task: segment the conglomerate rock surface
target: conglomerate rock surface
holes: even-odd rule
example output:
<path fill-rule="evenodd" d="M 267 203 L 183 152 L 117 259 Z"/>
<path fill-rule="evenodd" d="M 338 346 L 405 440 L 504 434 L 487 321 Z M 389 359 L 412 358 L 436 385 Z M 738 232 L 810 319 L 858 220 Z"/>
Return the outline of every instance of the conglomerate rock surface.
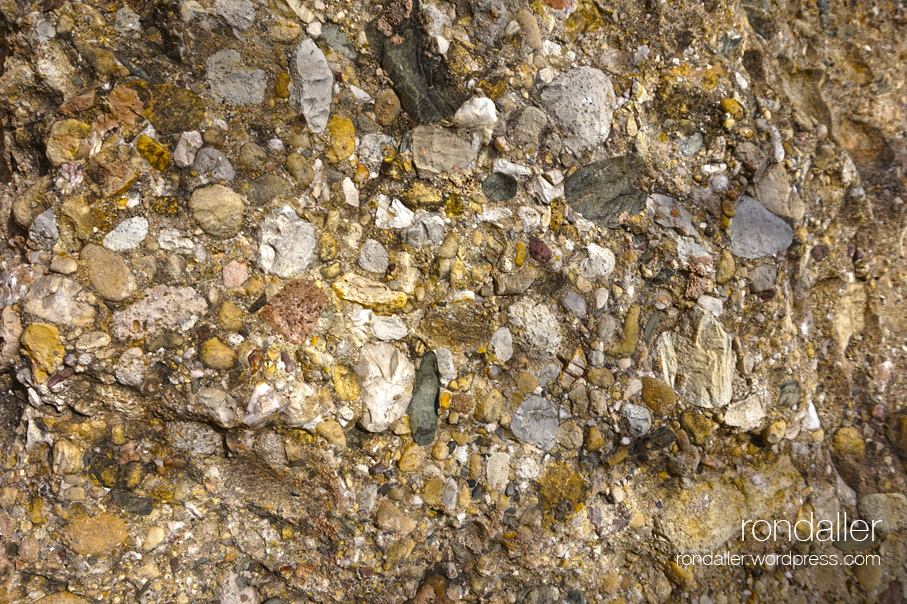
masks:
<path fill-rule="evenodd" d="M 0 602 L 99 603 L 466 602 L 549 604 L 672 602 L 903 602 L 907 596 L 907 348 L 905 171 L 907 152 L 907 11 L 898 1 L 690 0 L 388 0 L 152 0 L 144 2 L 0 0 Z M 800 520 L 820 532 L 792 539 L 784 527 Z M 712 565 L 685 555 L 744 555 Z M 875 527 L 870 537 L 852 531 L 856 519 Z"/>

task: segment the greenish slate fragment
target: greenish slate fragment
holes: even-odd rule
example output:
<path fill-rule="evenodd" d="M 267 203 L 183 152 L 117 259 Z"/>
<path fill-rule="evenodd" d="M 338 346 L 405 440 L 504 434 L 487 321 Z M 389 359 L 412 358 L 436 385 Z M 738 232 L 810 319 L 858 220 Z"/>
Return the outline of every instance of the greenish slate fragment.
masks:
<path fill-rule="evenodd" d="M 642 211 L 646 196 L 645 192 L 637 188 L 636 181 L 644 172 L 646 168 L 645 161 L 637 155 L 627 154 L 591 163 L 579 168 L 565 181 L 565 198 L 572 208 L 579 212 L 587 219 L 602 227 L 615 228 L 621 224 L 621 217 L 625 214 L 624 219 L 635 215 Z"/>
<path fill-rule="evenodd" d="M 153 510 L 153 503 L 151 499 L 139 496 L 120 489 L 113 489 L 110 493 L 112 498 L 117 505 L 125 511 L 145 516 L 150 515 Z"/>
<path fill-rule="evenodd" d="M 391 80 L 405 110 L 415 122 L 424 124 L 433 123 L 453 116 L 455 108 L 444 91 L 434 83 L 434 68 L 419 45 L 417 32 L 411 19 L 407 19 L 394 29 L 395 41 L 391 41 L 376 29 L 374 21 L 366 27 L 366 36 L 383 70 Z"/>
<path fill-rule="evenodd" d="M 427 445 L 433 442 L 436 432 L 437 417 L 440 389 L 440 382 L 436 356 L 434 352 L 429 351 L 422 358 L 420 366 L 416 373 L 412 398 L 407 410 L 411 432 L 415 442 L 421 446 Z"/>
<path fill-rule="evenodd" d="M 326 41 L 328 45 L 351 61 L 357 60 L 358 56 L 353 45 L 345 33 L 335 23 L 325 23 L 322 28 L 322 38 Z"/>
<path fill-rule="evenodd" d="M 650 316 L 646 324 L 644 331 L 644 340 L 647 346 L 650 346 L 654 337 L 658 324 L 662 315 L 661 311 L 655 310 Z"/>

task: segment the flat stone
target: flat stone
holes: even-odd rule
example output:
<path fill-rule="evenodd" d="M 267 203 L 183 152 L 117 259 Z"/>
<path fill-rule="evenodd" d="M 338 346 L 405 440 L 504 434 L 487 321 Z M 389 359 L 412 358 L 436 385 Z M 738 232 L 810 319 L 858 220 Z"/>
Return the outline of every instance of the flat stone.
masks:
<path fill-rule="evenodd" d="M 761 265 L 750 271 L 749 276 L 751 288 L 754 293 L 759 293 L 764 292 L 772 288 L 777 277 L 778 271 L 774 266 L 768 265 Z"/>
<path fill-rule="evenodd" d="M 542 102 L 565 134 L 564 141 L 569 148 L 577 153 L 585 149 L 596 149 L 605 141 L 610 133 L 613 116 L 616 105 L 616 97 L 610 79 L 600 70 L 585 66 L 568 70 L 560 75 L 540 93 Z"/>
<path fill-rule="evenodd" d="M 207 366 L 213 369 L 228 370 L 235 364 L 236 354 L 230 347 L 225 344 L 219 338 L 215 337 L 202 343 L 199 355 L 201 361 Z"/>
<path fill-rule="evenodd" d="M 667 228 L 671 228 L 683 235 L 692 235 L 695 233 L 691 221 L 692 217 L 680 203 L 675 198 L 660 194 L 652 194 L 647 197 L 647 210 L 657 224 Z"/>
<path fill-rule="evenodd" d="M 377 526 L 383 530 L 398 534 L 405 534 L 414 530 L 417 525 L 415 521 L 408 517 L 390 502 L 385 502 L 380 505 L 377 512 L 376 522 Z"/>
<path fill-rule="evenodd" d="M 713 314 L 695 306 L 686 312 L 675 329 L 660 335 L 655 346 L 655 353 L 660 362 L 662 378 L 669 385 L 687 402 L 704 408 L 718 408 L 726 406 L 731 401 L 735 359 L 731 344 L 732 336 L 725 332 L 721 324 Z M 684 374 L 682 381 L 677 379 L 678 374 Z"/>
<path fill-rule="evenodd" d="M 515 273 L 508 273 L 498 274 L 494 276 L 495 290 L 495 294 L 500 295 L 518 295 L 523 293 L 530 288 L 535 279 L 535 274 L 527 270 Z"/>
<path fill-rule="evenodd" d="M 77 554 L 87 556 L 102 556 L 109 553 L 126 539 L 129 534 L 125 522 L 118 517 L 110 513 L 104 513 L 91 517 L 85 517 L 74 520 L 65 527 L 64 532 L 70 548 Z"/>
<path fill-rule="evenodd" d="M 101 151 L 90 159 L 85 169 L 85 173 L 97 186 L 100 193 L 103 197 L 112 197 L 124 194 L 133 184 L 144 171 L 145 161 L 135 149 L 126 145 L 114 145 Z"/>
<path fill-rule="evenodd" d="M 286 200 L 291 200 L 294 196 L 294 189 L 291 183 L 282 177 L 270 174 L 265 174 L 249 182 L 247 196 L 252 205 L 263 206 L 276 198 Z"/>
<path fill-rule="evenodd" d="M 30 228 L 37 217 L 49 209 L 53 200 L 52 195 L 54 179 L 49 175 L 42 178 L 14 197 L 12 204 L 12 216 L 19 225 L 24 228 Z"/>
<path fill-rule="evenodd" d="M 613 271 L 616 264 L 616 258 L 614 254 L 610 249 L 602 247 L 595 243 L 590 243 L 587 247 L 587 256 L 582 262 L 580 266 L 580 271 L 583 277 L 592 282 L 602 278 L 607 278 Z"/>
<path fill-rule="evenodd" d="M 334 77 L 323 52 L 311 39 L 305 38 L 297 47 L 291 63 L 291 72 L 295 85 L 292 100 L 302 113 L 310 130 L 315 133 L 320 133 L 324 131 L 329 120 L 333 89 Z"/>
<path fill-rule="evenodd" d="M 173 154 L 173 160 L 176 165 L 182 168 L 190 167 L 194 162 L 197 152 L 203 145 L 202 134 L 196 131 L 190 132 L 183 132 L 180 136 Z"/>
<path fill-rule="evenodd" d="M 62 365 L 65 350 L 61 342 L 58 328 L 54 325 L 39 323 L 34 323 L 27 326 L 22 333 L 20 342 L 24 351 L 34 363 L 35 369 L 35 380 L 39 383 L 43 382 Z"/>
<path fill-rule="evenodd" d="M 240 287 L 248 278 L 248 264 L 234 260 L 223 266 L 222 273 L 224 288 L 231 289 Z"/>
<path fill-rule="evenodd" d="M 793 194 L 789 176 L 783 164 L 775 164 L 756 178 L 755 185 L 756 197 L 763 206 L 776 215 L 798 221 L 802 219 L 805 213 L 805 207 L 798 194 Z"/>
<path fill-rule="evenodd" d="M 152 124 L 157 131 L 162 134 L 171 134 L 195 131 L 205 115 L 205 107 L 203 99 L 190 90 L 173 84 L 161 84 L 147 87 L 148 98 L 145 104 L 145 110 L 143 114 Z"/>
<path fill-rule="evenodd" d="M 402 318 L 397 315 L 388 316 L 384 316 L 373 314 L 370 320 L 370 326 L 373 334 L 378 340 L 387 341 L 398 340 L 404 338 L 408 335 L 408 329 Z"/>
<path fill-rule="evenodd" d="M 90 134 L 91 129 L 88 123 L 73 119 L 65 119 L 53 123 L 46 141 L 46 156 L 53 166 L 57 167 L 75 160 L 81 155 L 80 150 L 82 143 Z"/>
<path fill-rule="evenodd" d="M 486 479 L 489 489 L 494 490 L 502 490 L 509 480 L 510 468 L 510 455 L 504 452 L 498 452 L 491 455 L 488 460 L 486 468 Z"/>
<path fill-rule="evenodd" d="M 208 146 L 201 149 L 196 153 L 192 168 L 198 175 L 199 180 L 206 184 L 213 181 L 230 182 L 234 180 L 236 174 L 235 169 L 232 164 L 224 153 L 218 149 Z"/>
<path fill-rule="evenodd" d="M 673 389 L 665 383 L 655 378 L 647 376 L 642 378 L 642 390 L 641 394 L 643 403 L 659 416 L 662 417 L 669 415 L 677 401 L 677 396 Z"/>
<path fill-rule="evenodd" d="M 499 172 L 494 172 L 485 178 L 482 184 L 482 190 L 484 195 L 491 201 L 500 202 L 508 201 L 516 196 L 518 185 L 517 180 L 512 176 Z"/>
<path fill-rule="evenodd" d="M 307 268 L 313 259 L 317 241 L 314 227 L 308 222 L 299 218 L 291 206 L 285 205 L 274 210 L 262 221 L 259 233 L 258 263 L 262 270 L 269 274 L 273 274 L 285 279 L 294 277 L 300 274 Z"/>
<path fill-rule="evenodd" d="M 255 4 L 250 0 L 215 0 L 214 5 L 214 12 L 225 20 L 232 27 L 242 31 L 248 30 L 255 23 Z"/>
<path fill-rule="evenodd" d="M 223 185 L 215 184 L 195 190 L 190 198 L 189 207 L 193 216 L 206 233 L 218 239 L 228 239 L 238 234 L 242 226 L 243 213 L 245 207 L 241 196 Z"/>
<path fill-rule="evenodd" d="M 412 225 L 403 230 L 403 236 L 406 243 L 413 247 L 422 247 L 439 244 L 443 241 L 445 230 L 445 224 L 444 219 L 435 214 L 430 214 L 426 213 L 422 210 L 418 210 L 413 220 Z"/>
<path fill-rule="evenodd" d="M 429 175 L 444 174 L 457 171 L 466 171 L 472 165 L 478 153 L 470 142 L 443 128 L 434 126 L 419 126 L 412 131 L 412 152 L 416 166 L 420 173 Z"/>
<path fill-rule="evenodd" d="M 480 400 L 475 409 L 475 417 L 479 422 L 486 423 L 493 423 L 498 421 L 502 414 L 504 409 L 504 401 L 502 393 L 496 389 L 491 389 L 489 393 Z"/>
<path fill-rule="evenodd" d="M 322 25 L 321 35 L 322 39 L 332 48 L 350 60 L 355 61 L 358 57 L 355 48 L 346 35 L 339 26 L 334 23 L 329 22 Z"/>
<path fill-rule="evenodd" d="M 231 105 L 256 105 L 263 102 L 267 83 L 267 77 L 264 70 L 246 66 L 243 62 L 240 53 L 232 49 L 224 49 L 209 56 L 206 62 L 206 75 L 210 91 L 216 102 Z M 240 3 L 247 4 L 254 17 L 254 6 L 250 0 L 215 0 L 215 10 L 227 3 Z"/>
<path fill-rule="evenodd" d="M 371 309 L 380 314 L 393 314 L 404 307 L 408 299 L 405 293 L 391 290 L 385 285 L 376 281 L 370 280 L 353 273 L 349 273 L 336 280 L 333 286 L 334 292 L 342 299 L 356 303 Z"/>
<path fill-rule="evenodd" d="M 361 268 L 369 272 L 383 274 L 386 272 L 389 264 L 389 257 L 387 251 L 381 243 L 373 239 L 367 239 L 362 245 L 359 252 L 358 263 Z"/>
<path fill-rule="evenodd" d="M 59 239 L 59 232 L 56 217 L 53 209 L 49 208 L 35 218 L 29 231 L 29 239 L 34 242 L 41 248 L 47 250 L 51 250 Z"/>
<path fill-rule="evenodd" d="M 735 205 L 735 215 L 731 224 L 730 233 L 732 245 L 732 253 L 737 256 L 749 259 L 754 259 L 774 254 L 787 249 L 793 241 L 793 229 L 781 218 L 773 214 L 752 197 L 742 196 Z"/>
<path fill-rule="evenodd" d="M 137 388 L 141 386 L 144 381 L 149 370 L 149 364 L 146 358 L 143 350 L 139 347 L 132 347 L 126 349 L 120 356 L 115 367 L 115 375 L 118 382 L 123 385 Z"/>
<path fill-rule="evenodd" d="M 536 395 L 527 398 L 517 409 L 511 421 L 510 429 L 519 440 L 544 450 L 549 450 L 556 442 L 559 426 L 557 405 L 553 402 Z"/>
<path fill-rule="evenodd" d="M 513 355 L 513 337 L 511 331 L 506 327 L 501 326 L 497 329 L 490 340 L 491 346 L 498 360 L 505 363 L 511 359 Z"/>
<path fill-rule="evenodd" d="M 564 296 L 561 301 L 562 306 L 580 318 L 585 318 L 587 311 L 587 305 L 585 300 L 574 291 L 568 291 Z"/>
<path fill-rule="evenodd" d="M 440 389 L 440 380 L 435 352 L 429 351 L 422 357 L 419 368 L 416 373 L 412 397 L 407 409 L 409 424 L 413 439 L 417 444 L 424 446 L 433 442 L 435 438 Z"/>
<path fill-rule="evenodd" d="M 87 327 L 93 322 L 97 314 L 97 301 L 94 295 L 75 281 L 56 274 L 51 274 L 36 279 L 26 297 L 25 312 L 47 321 L 68 327 Z"/>
<path fill-rule="evenodd" d="M 403 416 L 412 397 L 415 375 L 414 365 L 403 353 L 392 345 L 387 343 L 369 343 L 360 350 L 360 358 L 355 370 L 360 385 L 362 402 L 364 407 L 360 424 L 362 428 L 370 432 L 383 432 Z"/>
<path fill-rule="evenodd" d="M 645 161 L 637 155 L 624 155 L 591 163 L 579 168 L 565 181 L 565 195 L 567 202 L 587 219 L 603 227 L 614 228 L 620 225 L 621 220 L 634 216 L 641 211 L 647 194 L 636 187 L 636 180 L 646 169 Z"/>
<path fill-rule="evenodd" d="M 627 422 L 631 436 L 637 438 L 644 436 L 651 430 L 652 424 L 652 418 L 651 413 L 648 408 L 631 403 L 625 403 L 621 409 L 621 414 Z"/>
<path fill-rule="evenodd" d="M 118 224 L 115 228 L 106 235 L 103 240 L 103 247 L 113 252 L 121 252 L 131 250 L 137 248 L 144 240 L 148 233 L 149 227 L 148 219 L 139 216 L 127 219 Z"/>
<path fill-rule="evenodd" d="M 175 287 L 160 285 L 150 289 L 142 299 L 132 304 L 125 309 L 114 313 L 112 321 L 112 332 L 116 338 L 125 341 L 142 339 L 182 327 L 190 327 L 208 308 L 207 302 L 194 289 L 187 287 Z"/>

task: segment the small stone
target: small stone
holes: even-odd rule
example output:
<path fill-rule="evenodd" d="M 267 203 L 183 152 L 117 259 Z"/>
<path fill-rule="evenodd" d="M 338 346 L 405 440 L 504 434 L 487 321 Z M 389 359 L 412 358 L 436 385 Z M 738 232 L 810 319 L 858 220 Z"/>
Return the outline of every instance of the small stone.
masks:
<path fill-rule="evenodd" d="M 505 327 L 499 327 L 492 336 L 490 343 L 496 357 L 500 361 L 505 363 L 511 359 L 513 354 L 513 340 L 512 335 L 509 329 Z"/>
<path fill-rule="evenodd" d="M 86 327 L 92 323 L 97 313 L 96 306 L 98 301 L 91 293 L 76 282 L 60 275 L 48 275 L 35 280 L 25 299 L 24 311 L 38 318 L 70 327 Z"/>
<path fill-rule="evenodd" d="M 771 213 L 757 201 L 747 196 L 742 196 L 738 201 L 735 207 L 735 216 L 731 226 L 730 233 L 733 255 L 750 259 L 755 259 L 765 256 L 772 255 L 788 248 L 793 240 L 793 229 L 781 218 Z"/>
<path fill-rule="evenodd" d="M 318 423 L 316 427 L 316 433 L 326 439 L 334 448 L 343 449 L 346 447 L 346 438 L 341 425 L 336 421 L 332 419 L 328 419 Z"/>
<path fill-rule="evenodd" d="M 80 518 L 71 522 L 65 527 L 64 532 L 70 547 L 76 554 L 87 556 L 101 556 L 109 553 L 127 538 L 129 534 L 125 522 L 118 517 L 110 513 L 104 513 L 91 517 Z"/>
<path fill-rule="evenodd" d="M 200 360 L 207 366 L 213 369 L 226 370 L 232 368 L 235 363 L 236 353 L 218 338 L 214 337 L 202 343 L 200 350 Z"/>
<path fill-rule="evenodd" d="M 522 371 L 517 374 L 515 381 L 518 391 L 524 394 L 531 394 L 539 385 L 539 381 L 537 377 L 528 371 Z"/>
<path fill-rule="evenodd" d="M 414 443 L 413 444 L 407 445 L 402 452 L 400 459 L 398 463 L 398 467 L 401 472 L 412 472 L 416 471 L 424 459 L 425 453 L 423 449 L 418 445 Z"/>
<path fill-rule="evenodd" d="M 409 424 L 413 439 L 418 444 L 424 446 L 434 441 L 437 421 L 437 409 L 439 405 L 440 381 L 436 356 L 434 352 L 429 351 L 422 358 L 415 378 L 412 397 L 407 408 L 407 413 L 409 417 Z"/>
<path fill-rule="evenodd" d="M 195 190 L 190 198 L 189 207 L 193 216 L 197 220 L 204 231 L 216 239 L 228 239 L 238 234 L 241 229 L 244 209 L 244 205 L 242 197 L 230 189 L 222 185 L 216 184 Z"/>
<path fill-rule="evenodd" d="M 412 150 L 416 166 L 420 173 L 424 173 L 428 175 L 437 175 L 467 170 L 475 159 L 477 152 L 469 142 L 442 128 L 435 126 L 419 126 L 412 131 Z"/>
<path fill-rule="evenodd" d="M 104 299 L 117 302 L 124 300 L 133 294 L 138 286 L 126 261 L 119 255 L 99 246 L 89 244 L 82 249 L 80 253 L 81 260 L 85 263 L 92 286 Z"/>
<path fill-rule="evenodd" d="M 471 280 L 471 273 L 463 262 L 459 258 L 455 258 L 450 268 L 449 280 L 452 289 L 457 290 L 462 290 L 468 288 Z"/>
<path fill-rule="evenodd" d="M 149 369 L 148 361 L 145 357 L 144 352 L 141 347 L 132 347 L 126 349 L 122 354 L 118 360 L 115 369 L 115 375 L 119 383 L 123 385 L 137 388 L 141 386 Z"/>
<path fill-rule="evenodd" d="M 141 156 L 155 169 L 161 171 L 165 170 L 171 161 L 171 155 L 169 151 L 152 138 L 146 135 L 140 135 L 136 141 L 136 148 Z"/>
<path fill-rule="evenodd" d="M 443 204 L 443 197 L 440 190 L 430 184 L 419 180 L 414 180 L 400 198 L 409 207 L 413 209 L 436 209 Z"/>
<path fill-rule="evenodd" d="M 343 401 L 354 401 L 360 397 L 360 388 L 355 374 L 352 369 L 343 365 L 335 365 L 332 371 L 333 384 L 339 398 Z"/>
<path fill-rule="evenodd" d="M 581 264 L 580 269 L 581 275 L 590 281 L 595 282 L 596 280 L 610 276 L 613 271 L 616 264 L 616 258 L 613 252 L 609 249 L 598 245 L 594 243 L 590 243 L 587 247 L 587 256 Z"/>
<path fill-rule="evenodd" d="M 126 145 L 114 145 L 102 150 L 90 159 L 85 169 L 85 173 L 97 186 L 99 193 L 104 197 L 113 197 L 125 194 L 144 171 L 144 161 L 136 150 Z"/>
<path fill-rule="evenodd" d="M 687 433 L 694 444 L 701 447 L 706 445 L 707 440 L 712 430 L 712 423 L 708 418 L 701 414 L 687 411 L 683 413 L 681 417 L 681 425 Z"/>
<path fill-rule="evenodd" d="M 591 452 L 595 452 L 601 450 L 605 444 L 604 436 L 598 428 L 594 426 L 591 426 L 587 429 L 585 445 L 587 450 Z"/>
<path fill-rule="evenodd" d="M 616 104 L 616 98 L 611 81 L 602 71 L 589 67 L 577 67 L 562 73 L 541 92 L 541 100 L 550 111 L 565 135 L 564 139 L 567 146 L 577 154 L 584 149 L 595 149 L 608 138 Z"/>
<path fill-rule="evenodd" d="M 762 440 L 767 445 L 774 445 L 780 443 L 783 439 L 787 430 L 787 424 L 785 420 L 777 420 L 765 428 L 762 433 Z"/>
<path fill-rule="evenodd" d="M 264 101 L 267 83 L 267 76 L 264 70 L 250 67 L 244 64 L 240 53 L 232 49 L 223 49 L 209 56 L 205 63 L 207 80 L 212 97 L 216 102 L 231 105 L 258 105 Z M 248 0 L 216 0 L 215 7 L 220 3 L 233 3 L 244 2 L 252 9 L 252 2 Z"/>
<path fill-rule="evenodd" d="M 506 485 L 509 480 L 510 468 L 510 455 L 504 452 L 498 452 L 491 455 L 487 462 L 486 471 L 486 479 L 489 489 L 496 491 L 500 490 Z"/>
<path fill-rule="evenodd" d="M 197 152 L 203 145 L 202 135 L 196 131 L 191 132 L 184 132 L 181 134 L 173 154 L 173 160 L 176 165 L 182 168 L 186 168 L 190 166 L 194 163 Z"/>
<path fill-rule="evenodd" d="M 862 518 L 871 526 L 876 527 L 878 531 L 884 534 L 891 534 L 907 528 L 907 496 L 901 493 L 875 493 L 861 496 L 858 502 L 858 509 Z"/>
<path fill-rule="evenodd" d="M 310 130 L 315 133 L 323 132 L 329 120 L 334 80 L 333 74 L 328 64 L 323 51 L 312 40 L 306 37 L 297 47 L 291 63 L 291 72 L 295 85 L 292 99 L 303 115 Z"/>
<path fill-rule="evenodd" d="M 671 413 L 676 403 L 677 397 L 673 389 L 668 385 L 658 379 L 646 376 L 642 378 L 642 401 L 647 406 L 657 415 L 661 417 L 665 417 Z"/>
<path fill-rule="evenodd" d="M 53 177 L 45 176 L 29 187 L 15 196 L 12 203 L 12 216 L 21 227 L 29 229 L 37 217 L 49 209 L 52 201 Z"/>
<path fill-rule="evenodd" d="M 312 280 L 298 280 L 286 284 L 277 295 L 272 297 L 260 312 L 261 319 L 266 322 L 288 341 L 297 345 L 305 344 L 309 334 L 317 324 L 323 312 L 328 305 L 328 298 Z"/>
<path fill-rule="evenodd" d="M 775 267 L 768 265 L 761 265 L 749 272 L 749 276 L 751 287 L 754 293 L 762 293 L 772 288 L 777 277 L 778 272 Z"/>
<path fill-rule="evenodd" d="M 360 350 L 360 357 L 355 369 L 359 381 L 364 409 L 360 424 L 362 428 L 370 432 L 383 432 L 403 416 L 411 399 L 416 370 L 407 357 L 390 343 L 369 343 Z"/>
<path fill-rule="evenodd" d="M 548 245 L 542 240 L 532 236 L 529 236 L 529 254 L 535 261 L 544 263 L 550 261 L 552 257 L 552 252 Z"/>
<path fill-rule="evenodd" d="M 300 186 L 305 187 L 309 186 L 314 179 L 315 173 L 308 160 L 302 153 L 291 153 L 287 156 L 286 165 L 287 170 L 292 177 Z"/>
<path fill-rule="evenodd" d="M 167 532 L 163 527 L 157 526 L 152 526 L 148 531 L 142 545 L 142 550 L 146 552 L 150 552 L 163 542 L 166 537 Z"/>
<path fill-rule="evenodd" d="M 569 290 L 561 301 L 562 306 L 574 314 L 577 318 L 585 318 L 587 311 L 587 305 L 585 300 L 575 292 Z"/>
<path fill-rule="evenodd" d="M 252 142 L 249 142 L 242 145 L 237 163 L 240 167 L 253 172 L 263 169 L 268 160 L 267 150 Z"/>
<path fill-rule="evenodd" d="M 149 98 L 145 105 L 146 109 L 143 114 L 152 124 L 157 131 L 162 134 L 170 134 L 194 131 L 205 116 L 205 105 L 203 99 L 190 90 L 173 84 L 161 84 L 148 87 Z"/>
<path fill-rule="evenodd" d="M 563 423 L 559 426 L 557 438 L 557 444 L 567 450 L 574 450 L 580 448 L 583 443 L 583 433 L 581 428 L 573 421 L 568 421 Z"/>
<path fill-rule="evenodd" d="M 372 309 L 381 314 L 392 314 L 402 309 L 405 305 L 408 299 L 405 293 L 391 290 L 383 284 L 359 276 L 353 273 L 348 273 L 336 281 L 333 286 L 334 292 L 342 299 L 350 301 Z"/>
<path fill-rule="evenodd" d="M 90 134 L 91 129 L 88 123 L 73 119 L 64 119 L 56 122 L 52 125 L 46 141 L 46 156 L 53 166 L 58 167 L 65 163 L 72 162 L 81 156 L 80 150 L 83 142 Z"/>
<path fill-rule="evenodd" d="M 635 351 L 639 338 L 639 327 L 640 309 L 639 305 L 632 305 L 628 311 L 627 315 L 624 322 L 621 341 L 617 343 L 608 349 L 607 354 L 612 357 L 617 358 L 627 358 Z"/>
<path fill-rule="evenodd" d="M 374 112 L 378 123 L 383 126 L 387 126 L 395 121 L 399 115 L 402 109 L 399 99 L 392 89 L 384 89 L 378 95 L 375 101 L 374 108 Z"/>
<path fill-rule="evenodd" d="M 346 161 L 355 151 L 356 132 L 355 127 L 351 119 L 334 115 L 327 123 L 327 128 L 330 135 L 330 143 L 325 156 L 328 162 L 335 163 Z"/>
<path fill-rule="evenodd" d="M 516 179 L 512 176 L 498 172 L 494 172 L 485 178 L 482 184 L 482 192 L 489 200 L 497 202 L 503 202 L 508 201 L 516 196 L 518 184 Z"/>
<path fill-rule="evenodd" d="M 225 154 L 217 148 L 207 146 L 199 150 L 196 154 L 192 167 L 197 174 L 202 183 L 207 183 L 212 181 L 229 182 L 233 181 L 236 174 L 235 169 Z M 211 132 L 220 132 L 219 129 L 205 131 L 205 135 Z"/>
<path fill-rule="evenodd" d="M 648 433 L 651 429 L 652 423 L 652 419 L 650 411 L 645 407 L 626 402 L 621 409 L 621 414 L 627 422 L 631 436 L 638 438 Z"/>
<path fill-rule="evenodd" d="M 539 396 L 534 395 L 527 398 L 518 408 L 511 422 L 510 429 L 519 440 L 544 450 L 550 449 L 556 442 L 559 427 L 558 416 L 558 410 L 556 404 Z"/>
<path fill-rule="evenodd" d="M 194 289 L 186 287 L 173 287 L 161 285 L 148 290 L 143 298 L 121 311 L 114 313 L 111 333 L 117 338 L 124 341 L 142 339 L 173 329 L 187 322 L 191 322 L 207 310 L 207 303 Z"/>
<path fill-rule="evenodd" d="M 389 257 L 387 252 L 383 245 L 374 239 L 367 239 L 362 245 L 360 249 L 358 261 L 360 267 L 367 271 L 375 273 L 384 274 L 387 270 L 389 263 Z"/>
<path fill-rule="evenodd" d="M 716 268 L 716 282 L 721 285 L 728 283 L 734 276 L 736 272 L 736 264 L 732 254 L 726 250 L 722 250 L 719 256 Z"/>
<path fill-rule="evenodd" d="M 479 422 L 486 423 L 494 423 L 500 418 L 503 412 L 504 399 L 502 393 L 493 388 L 477 405 L 475 411 L 475 417 Z"/>
<path fill-rule="evenodd" d="M 25 352 L 34 363 L 36 382 L 42 383 L 62 365 L 65 350 L 61 342 L 58 328 L 54 325 L 39 323 L 34 323 L 27 326 L 22 333 L 20 343 Z"/>
<path fill-rule="evenodd" d="M 620 226 L 622 220 L 639 214 L 647 197 L 645 192 L 638 189 L 635 181 L 644 172 L 646 165 L 643 159 L 635 155 L 625 155 L 591 163 L 581 167 L 565 180 L 565 197 L 570 206 L 579 212 L 587 219 L 603 227 L 614 228 Z"/>
<path fill-rule="evenodd" d="M 128 251 L 137 248 L 144 240 L 148 234 L 149 226 L 148 220 L 143 217 L 133 217 L 123 221 L 115 228 L 106 235 L 103 240 L 103 247 L 114 252 L 119 252 Z"/>
<path fill-rule="evenodd" d="M 240 307 L 233 302 L 228 300 L 221 305 L 218 311 L 218 323 L 224 331 L 236 332 L 240 331 L 244 325 L 243 321 L 245 313 Z"/>
<path fill-rule="evenodd" d="M 559 331 L 560 325 L 555 316 L 545 305 L 539 304 L 530 298 L 526 297 L 508 307 L 508 318 L 511 325 L 517 329 L 518 337 L 529 350 L 550 355 L 555 355 L 560 348 L 562 341 Z"/>
<path fill-rule="evenodd" d="M 83 465 L 82 459 L 83 453 L 75 444 L 68 440 L 64 439 L 60 439 L 55 442 L 53 447 L 52 468 L 54 472 L 59 475 L 64 475 L 77 474 L 82 471 Z"/>
<path fill-rule="evenodd" d="M 405 515 L 394 505 L 386 502 L 380 505 L 377 512 L 376 525 L 383 530 L 399 534 L 406 534 L 414 530 L 417 525 L 415 521 Z"/>
<path fill-rule="evenodd" d="M 369 323 L 373 334 L 377 339 L 385 341 L 399 340 L 405 338 L 408 334 L 408 329 L 403 319 L 396 315 L 387 317 L 375 314 L 373 313 Z"/>
<path fill-rule="evenodd" d="M 839 429 L 834 438 L 833 445 L 836 454 L 859 461 L 863 460 L 865 456 L 866 444 L 861 435 L 859 429 L 848 426 Z"/>

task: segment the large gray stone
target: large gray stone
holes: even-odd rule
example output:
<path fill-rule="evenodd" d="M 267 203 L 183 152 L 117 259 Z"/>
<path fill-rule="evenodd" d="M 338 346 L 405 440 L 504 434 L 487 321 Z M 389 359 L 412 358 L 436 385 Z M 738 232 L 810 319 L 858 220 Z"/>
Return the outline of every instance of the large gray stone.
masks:
<path fill-rule="evenodd" d="M 645 161 L 637 155 L 624 155 L 591 163 L 581 167 L 565 181 L 565 196 L 568 203 L 586 218 L 601 226 L 612 228 L 619 226 L 621 216 L 626 213 L 625 218 L 638 214 L 642 209 L 647 193 L 638 189 L 635 181 L 645 170 Z"/>
<path fill-rule="evenodd" d="M 416 373 L 413 394 L 407 410 L 410 428 L 413 439 L 417 444 L 424 446 L 432 443 L 435 438 L 437 419 L 437 410 L 440 391 L 440 380 L 435 352 L 428 351 L 422 358 L 419 368 Z"/>
<path fill-rule="evenodd" d="M 557 404 L 540 396 L 532 395 L 522 402 L 513 417 L 510 427 L 512 432 L 519 440 L 544 450 L 552 448 L 556 442 L 559 426 Z"/>
<path fill-rule="evenodd" d="M 311 131 L 317 133 L 323 132 L 329 120 L 334 78 L 324 54 L 311 39 L 307 38 L 298 44 L 292 63 L 291 73 L 293 77 L 295 86 L 292 99 L 302 113 Z"/>
<path fill-rule="evenodd" d="M 695 306 L 686 312 L 674 330 L 665 332 L 659 337 L 655 347 L 656 365 L 660 364 L 663 381 L 671 385 L 680 396 L 690 403 L 705 408 L 722 408 L 731 401 L 735 356 L 732 349 L 732 338 L 713 314 Z"/>
<path fill-rule="evenodd" d="M 252 104 L 260 104 L 264 99 L 267 82 L 267 75 L 262 69 L 252 68 L 245 65 L 239 52 L 231 49 L 224 49 L 210 56 L 206 61 L 207 77 L 211 93 L 216 101 L 233 105 Z"/>
<path fill-rule="evenodd" d="M 600 70 L 586 66 L 571 69 L 560 75 L 541 92 L 541 100 L 562 130 L 565 144 L 577 153 L 586 148 L 594 149 L 603 143 L 609 135 L 616 103 L 615 93 L 610 79 Z"/>
<path fill-rule="evenodd" d="M 735 214 L 730 230 L 730 234 L 732 246 L 731 250 L 734 255 L 749 259 L 754 259 L 773 254 L 784 250 L 790 246 L 793 240 L 793 230 L 784 220 L 773 214 L 752 197 L 742 196 L 735 206 Z"/>

